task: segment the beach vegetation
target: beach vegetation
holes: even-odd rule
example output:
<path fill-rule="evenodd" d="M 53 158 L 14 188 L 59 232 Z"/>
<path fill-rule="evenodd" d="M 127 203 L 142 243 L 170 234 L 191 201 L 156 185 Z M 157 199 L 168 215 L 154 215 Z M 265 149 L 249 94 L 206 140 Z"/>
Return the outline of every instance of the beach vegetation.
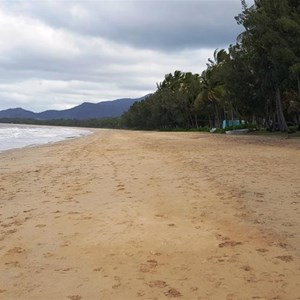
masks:
<path fill-rule="evenodd" d="M 242 12 L 235 18 L 238 24 L 243 26 L 243 32 L 237 37 L 237 41 L 226 49 L 215 49 L 212 59 L 208 59 L 207 67 L 200 75 L 187 72 L 176 71 L 172 74 L 167 74 L 162 82 L 157 85 L 157 91 L 142 101 L 133 105 L 122 117 L 122 125 L 127 128 L 150 129 L 160 129 L 158 130 L 184 128 L 188 130 L 204 127 L 221 129 L 222 120 L 244 120 L 247 128 L 251 130 L 265 128 L 271 131 L 283 131 L 300 130 L 300 5 L 298 1 L 288 0 L 256 0 L 253 6 L 248 7 L 246 1 L 242 0 Z M 225 130 L 214 130 L 217 132 Z"/>
<path fill-rule="evenodd" d="M 115 117 L 114 118 L 110 118 L 90 119 L 86 120 L 68 119 L 63 119 L 41 120 L 32 119 L 12 118 L 2 118 L 0 119 L 0 123 L 26 124 L 37 125 L 61 126 L 76 127 L 99 128 L 121 128 L 121 118 Z"/>

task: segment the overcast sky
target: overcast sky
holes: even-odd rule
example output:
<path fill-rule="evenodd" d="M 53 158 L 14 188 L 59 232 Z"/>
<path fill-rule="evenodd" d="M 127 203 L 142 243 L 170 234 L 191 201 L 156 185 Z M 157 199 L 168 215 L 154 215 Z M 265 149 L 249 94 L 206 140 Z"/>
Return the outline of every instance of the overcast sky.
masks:
<path fill-rule="evenodd" d="M 126 0 L 114 1 L 31 0 L 0 0 L 0 110 L 9 108 L 20 107 L 37 112 L 49 109 L 62 109 L 69 108 L 84 102 L 97 102 L 127 97 L 134 98 L 143 96 L 156 90 L 156 83 L 163 80 L 165 74 L 180 70 L 186 72 L 201 73 L 205 68 L 207 60 L 216 48 L 227 48 L 229 44 L 235 43 L 236 37 L 243 29 L 235 23 L 234 16 L 241 12 L 241 0 L 208 0 L 180 1 L 146 0 L 132 1 Z"/>

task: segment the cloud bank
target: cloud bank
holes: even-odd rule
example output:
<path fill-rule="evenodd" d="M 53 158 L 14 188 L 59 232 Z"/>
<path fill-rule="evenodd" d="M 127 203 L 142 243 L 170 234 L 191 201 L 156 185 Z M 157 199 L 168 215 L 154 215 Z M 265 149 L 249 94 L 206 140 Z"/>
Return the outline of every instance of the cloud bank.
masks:
<path fill-rule="evenodd" d="M 212 56 L 215 48 L 227 47 L 231 43 L 235 43 L 236 37 L 242 29 L 236 25 L 234 18 L 241 10 L 240 0 L 222 1 L 15 1 L 10 0 L 0 2 L 0 109 L 15 107 L 23 107 L 37 112 L 48 109 L 65 109 L 79 104 L 84 101 L 97 102 L 105 100 L 127 97 L 139 97 L 156 90 L 156 83 L 162 81 L 165 74 L 178 70 L 200 73 L 205 67 L 208 58 Z"/>

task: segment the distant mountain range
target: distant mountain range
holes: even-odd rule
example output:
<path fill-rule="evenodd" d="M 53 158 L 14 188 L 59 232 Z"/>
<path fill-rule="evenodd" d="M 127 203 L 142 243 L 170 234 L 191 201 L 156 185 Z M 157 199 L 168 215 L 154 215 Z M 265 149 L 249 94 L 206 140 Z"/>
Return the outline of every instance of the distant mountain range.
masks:
<path fill-rule="evenodd" d="M 130 98 L 126 98 L 109 101 L 105 101 L 97 103 L 93 103 L 85 102 L 81 104 L 70 109 L 60 110 L 48 110 L 43 112 L 37 113 L 20 108 L 14 108 L 0 111 L 0 118 L 19 118 L 26 119 L 45 120 L 66 119 L 89 120 L 87 119 L 119 117 L 128 110 L 134 102 L 143 100 L 146 96 L 134 99 Z"/>

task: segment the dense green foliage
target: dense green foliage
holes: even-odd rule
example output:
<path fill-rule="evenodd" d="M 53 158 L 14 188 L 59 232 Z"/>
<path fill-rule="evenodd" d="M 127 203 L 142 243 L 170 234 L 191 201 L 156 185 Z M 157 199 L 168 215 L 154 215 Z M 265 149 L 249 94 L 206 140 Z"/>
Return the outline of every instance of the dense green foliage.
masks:
<path fill-rule="evenodd" d="M 172 74 L 166 75 L 162 83 L 158 84 L 157 91 L 142 101 L 134 104 L 122 118 L 122 126 L 129 128 L 146 129 L 170 129 L 183 128 L 187 129 L 205 126 L 220 128 L 223 120 L 243 120 L 256 126 L 268 128 L 275 130 L 288 131 L 288 125 L 300 126 L 300 6 L 299 1 L 291 0 L 256 0 L 253 6 L 247 7 L 246 2 L 242 0 L 243 12 L 236 17 L 236 21 L 244 27 L 244 31 L 237 39 L 237 44 L 229 46 L 228 50 L 215 50 L 213 59 L 209 59 L 206 70 L 203 71 L 201 75 L 176 71 Z"/>
<path fill-rule="evenodd" d="M 26 124 L 39 125 L 63 126 L 78 127 L 101 128 L 120 128 L 120 124 L 121 122 L 120 118 L 112 118 L 94 119 L 84 120 L 68 119 L 46 120 L 25 119 L 17 118 L 2 118 L 1 120 L 0 118 L 0 123 Z"/>
<path fill-rule="evenodd" d="M 200 79 L 198 74 L 194 75 L 190 73 L 181 73 L 180 71 L 176 71 L 174 75 L 170 74 L 166 75 L 164 81 L 160 84 L 158 86 L 157 92 L 149 96 L 144 100 L 133 105 L 128 112 L 123 115 L 122 121 L 124 126 L 131 128 L 154 129 L 190 128 L 198 127 L 199 111 L 196 107 L 195 101 L 200 91 Z"/>

